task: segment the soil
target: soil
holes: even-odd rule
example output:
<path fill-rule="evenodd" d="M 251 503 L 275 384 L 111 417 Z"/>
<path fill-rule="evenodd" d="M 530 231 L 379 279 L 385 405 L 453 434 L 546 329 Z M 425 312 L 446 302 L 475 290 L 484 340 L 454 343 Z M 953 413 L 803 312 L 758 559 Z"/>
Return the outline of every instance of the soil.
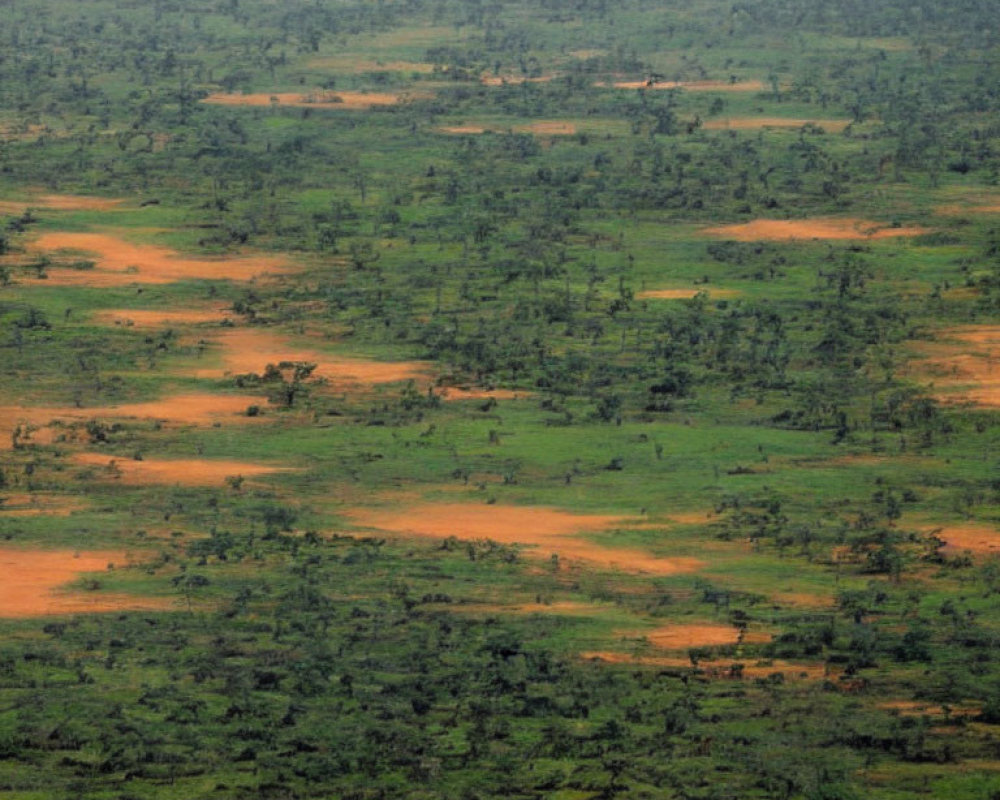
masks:
<path fill-rule="evenodd" d="M 80 497 L 39 493 L 31 494 L 3 494 L 3 502 L 0 506 L 0 517 L 57 516 L 68 516 L 75 512 L 84 510 L 89 507 Z"/>
<path fill-rule="evenodd" d="M 172 485 L 221 487 L 227 478 L 241 476 L 246 479 L 293 470 L 286 468 L 228 460 L 182 459 L 142 461 L 112 457 L 98 453 L 77 453 L 70 458 L 79 466 L 98 468 L 99 477 L 130 485 L 154 485 L 163 484 Z"/>
<path fill-rule="evenodd" d="M 423 92 L 398 93 L 317 90 L 309 93 L 275 93 L 241 94 L 214 93 L 203 99 L 204 103 L 229 106 L 250 106 L 265 107 L 274 105 L 283 107 L 344 110 L 369 109 L 376 106 L 396 105 L 410 99 L 427 99 L 433 95 Z"/>
<path fill-rule="evenodd" d="M 764 240 L 825 239 L 870 240 L 919 235 L 929 232 L 927 228 L 914 226 L 908 227 L 890 227 L 880 223 L 850 218 L 826 218 L 807 220 L 757 220 L 746 223 L 719 226 L 703 229 L 702 234 L 733 240 L 746 242 Z"/>
<path fill-rule="evenodd" d="M 97 197 L 47 194 L 38 196 L 24 201 L 0 201 L 0 213 L 9 214 L 20 214 L 29 208 L 35 208 L 62 211 L 82 211 L 86 210 L 105 211 L 114 210 L 125 201 L 121 199 L 113 199 Z"/>
<path fill-rule="evenodd" d="M 560 559 L 584 562 L 602 567 L 632 572 L 668 575 L 697 571 L 704 564 L 695 558 L 659 558 L 641 550 L 602 546 L 589 541 L 579 534 L 584 531 L 598 531 L 628 523 L 628 518 L 608 515 L 579 515 L 544 507 L 527 507 L 478 504 L 425 504 L 398 511 L 358 509 L 347 514 L 357 525 L 405 535 L 442 539 L 454 536 L 463 540 L 491 540 L 502 544 L 530 546 L 529 555 L 546 560 L 557 554 Z"/>
<path fill-rule="evenodd" d="M 686 650 L 692 647 L 735 645 L 738 640 L 738 634 L 736 628 L 727 625 L 697 624 L 680 624 L 666 626 L 644 634 L 645 639 L 657 648 L 669 650 Z"/>
<path fill-rule="evenodd" d="M 277 366 L 281 362 L 301 361 L 317 364 L 312 377 L 322 377 L 335 386 L 367 385 L 410 380 L 428 379 L 431 364 L 424 362 L 384 362 L 339 356 L 291 344 L 287 337 L 265 330 L 253 328 L 227 329 L 220 333 L 216 340 L 221 346 L 221 367 L 197 369 L 194 373 L 195 378 L 213 378 L 251 373 L 262 374 L 269 363 Z"/>
<path fill-rule="evenodd" d="M 799 679 L 820 680 L 829 676 L 823 664 L 803 664 L 777 660 L 770 661 L 759 664 L 737 658 L 711 661 L 700 661 L 698 668 L 709 677 L 720 679 L 730 677 L 732 664 L 743 663 L 742 677 L 747 678 L 762 678 L 779 673 L 783 673 L 786 679 Z M 692 668 L 689 657 L 672 656 L 636 656 L 626 653 L 610 651 L 591 651 L 580 653 L 581 658 L 588 660 L 596 660 L 616 664 L 629 664 L 670 668 Z"/>
<path fill-rule="evenodd" d="M 518 133 L 528 133 L 543 136 L 568 136 L 577 134 L 577 126 L 572 122 L 553 120 L 548 120 L 513 126 L 508 129 Z M 470 125 L 444 126 L 437 129 L 441 132 L 449 134 L 468 135 L 482 134 L 488 131 L 495 132 L 502 132 L 506 129 L 502 127 L 490 127 L 468 124 Z"/>
<path fill-rule="evenodd" d="M 481 399 L 514 400 L 532 396 L 532 392 L 501 389 L 483 389 L 448 386 L 450 387 L 439 387 L 436 391 L 446 400 L 468 400 Z"/>
<path fill-rule="evenodd" d="M 980 325 L 949 329 L 941 332 L 942 340 L 922 344 L 919 349 L 925 357 L 913 365 L 914 376 L 933 382 L 937 400 L 949 403 L 971 403 L 986 407 L 1000 407 L 1000 325 Z"/>
<path fill-rule="evenodd" d="M 951 524 L 931 525 L 921 526 L 920 530 L 928 533 L 932 533 L 942 540 L 946 542 L 947 548 L 955 552 L 969 551 L 976 555 L 1000 554 L 1000 528 L 986 524 L 966 523 Z"/>
<path fill-rule="evenodd" d="M 740 117 L 736 118 L 715 119 L 702 122 L 702 128 L 706 130 L 754 130 L 772 128 L 787 128 L 798 129 L 809 124 L 814 125 L 829 133 L 840 133 L 851 124 L 851 120 L 811 119 L 797 119 L 774 117 Z"/>
<path fill-rule="evenodd" d="M 720 298 L 728 298 L 740 296 L 742 293 L 736 290 L 701 287 L 696 289 L 662 289 L 641 291 L 635 296 L 639 299 L 689 299 L 694 297 L 701 292 L 705 292 L 709 297 Z"/>
<path fill-rule="evenodd" d="M 202 309 L 172 310 L 168 311 L 158 310 L 104 310 L 96 313 L 90 318 L 99 324 L 141 328 L 159 328 L 177 325 L 220 323 L 224 320 L 234 321 L 235 316 L 230 307 L 221 305 Z"/>
<path fill-rule="evenodd" d="M 351 55 L 327 56 L 315 58 L 309 61 L 308 65 L 310 69 L 325 70 L 331 70 L 356 74 L 366 72 L 399 72 L 429 74 L 434 71 L 434 65 L 429 63 L 392 60 L 383 61 L 371 59 L 357 58 Z"/>
<path fill-rule="evenodd" d="M 287 259 L 270 256 L 248 256 L 206 259 L 187 258 L 166 247 L 130 243 L 115 235 L 103 233 L 52 232 L 41 235 L 34 241 L 33 248 L 37 252 L 72 251 L 97 260 L 94 268 L 85 270 L 51 267 L 44 282 L 48 285 L 101 287 L 113 287 L 137 283 L 162 284 L 185 280 L 211 279 L 220 280 L 249 280 L 264 273 L 288 272 L 291 268 Z"/>
<path fill-rule="evenodd" d="M 124 552 L 99 551 L 89 552 L 26 550 L 0 547 L 0 572 L 3 576 L 0 586 L 0 617 L 21 618 L 60 614 L 131 610 L 158 610 L 171 607 L 170 601 L 160 598 L 148 598 L 86 590 L 57 590 L 62 586 L 87 573 L 106 573 L 109 564 L 124 565 L 130 560 Z"/>
<path fill-rule="evenodd" d="M 517 85 L 525 83 L 543 83 L 552 81 L 557 76 L 549 75 L 534 77 L 529 77 L 509 75 L 483 75 L 480 80 L 483 85 L 490 86 Z"/>
<path fill-rule="evenodd" d="M 732 83 L 727 81 L 666 81 L 649 84 L 645 81 L 620 81 L 613 84 L 614 88 L 629 89 L 647 89 L 652 90 L 683 89 L 689 91 L 751 92 L 763 91 L 766 87 L 762 81 L 751 80 Z"/>

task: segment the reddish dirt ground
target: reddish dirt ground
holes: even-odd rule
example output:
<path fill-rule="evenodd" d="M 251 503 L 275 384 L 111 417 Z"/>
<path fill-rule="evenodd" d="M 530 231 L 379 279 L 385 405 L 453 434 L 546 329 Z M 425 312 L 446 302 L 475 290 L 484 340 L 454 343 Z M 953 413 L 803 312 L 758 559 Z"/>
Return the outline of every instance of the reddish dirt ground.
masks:
<path fill-rule="evenodd" d="M 919 529 L 927 533 L 932 533 L 945 542 L 948 549 L 954 552 L 969 551 L 978 555 L 1000 554 L 1000 527 L 984 524 L 963 522 L 923 525 Z"/>
<path fill-rule="evenodd" d="M 710 677 L 725 678 L 730 676 L 732 664 L 740 663 L 744 665 L 742 675 L 746 678 L 759 678 L 781 673 L 788 679 L 801 679 L 818 680 L 829 676 L 823 664 L 792 663 L 787 661 L 775 660 L 762 664 L 733 658 L 713 661 L 700 661 L 698 668 Z M 636 656 L 625 653 L 610 651 L 590 651 L 581 653 L 580 657 L 587 660 L 597 660 L 609 663 L 676 668 L 691 668 L 692 664 L 688 657 L 674 656 Z"/>
<path fill-rule="evenodd" d="M 568 136 L 577 134 L 577 127 L 574 123 L 566 121 L 550 120 L 512 126 L 508 130 L 519 133 L 529 133 L 544 136 Z M 508 129 L 502 127 L 490 127 L 479 125 L 470 124 L 466 125 L 444 126 L 437 129 L 442 133 L 466 135 L 481 134 L 488 131 L 501 132 Z"/>
<path fill-rule="evenodd" d="M 810 220 L 757 220 L 746 223 L 719 226 L 703 229 L 702 234 L 738 241 L 831 239 L 858 240 L 869 240 L 920 235 L 928 232 L 927 228 L 913 226 L 896 228 L 869 221 L 850 218 L 818 218 Z"/>
<path fill-rule="evenodd" d="M 79 466 L 96 468 L 99 477 L 131 485 L 141 485 L 222 486 L 228 477 L 241 476 L 246 479 L 295 470 L 287 468 L 231 460 L 207 459 L 135 460 L 110 457 L 99 453 L 76 453 L 70 459 Z"/>
<path fill-rule="evenodd" d="M 665 81 L 649 84 L 645 81 L 620 81 L 613 84 L 613 88 L 630 89 L 641 89 L 658 90 L 681 89 L 689 91 L 748 92 L 762 91 L 766 88 L 764 82 L 752 80 L 735 82 L 721 81 Z"/>
<path fill-rule="evenodd" d="M 67 516 L 77 511 L 81 511 L 88 508 L 87 504 L 79 497 L 43 493 L 21 494 L 3 494 L 3 502 L 0 506 L 0 516 L 17 517 L 40 516 Z"/>
<path fill-rule="evenodd" d="M 29 425 L 36 428 L 28 440 L 37 444 L 50 444 L 58 431 L 47 428 L 55 421 L 83 421 L 92 419 L 131 418 L 154 419 L 184 425 L 205 425 L 226 421 L 251 424 L 260 418 L 245 416 L 246 409 L 253 404 L 264 409 L 268 404 L 267 397 L 250 395 L 227 395 L 203 393 L 191 393 L 170 396 L 156 401 L 103 407 L 78 408 L 74 407 L 42 407 L 0 406 L 0 451 L 12 448 L 12 432 L 17 425 Z"/>
<path fill-rule="evenodd" d="M 471 400 L 492 398 L 498 400 L 514 400 L 532 396 L 532 392 L 501 389 L 482 389 L 476 388 L 447 386 L 449 387 L 438 387 L 438 391 L 445 400 Z"/>
<path fill-rule="evenodd" d="M 797 119 L 773 117 L 739 117 L 735 118 L 714 119 L 703 122 L 701 127 L 707 130 L 755 130 L 771 128 L 788 128 L 797 129 L 809 124 L 819 127 L 829 133 L 840 133 L 850 125 L 850 120 L 814 119 Z"/>
<path fill-rule="evenodd" d="M 377 106 L 395 105 L 410 99 L 427 99 L 432 96 L 426 92 L 396 93 L 316 90 L 308 93 L 274 93 L 238 94 L 214 93 L 205 98 L 202 102 L 219 105 L 232 106 L 252 106 L 261 107 L 274 106 L 331 110 L 348 110 L 367 109 Z"/>
<path fill-rule="evenodd" d="M 635 296 L 639 299 L 691 299 L 701 292 L 705 292 L 711 298 L 729 298 L 738 296 L 742 293 L 736 290 L 704 287 L 689 289 L 661 289 L 641 291 Z"/>
<path fill-rule="evenodd" d="M 269 363 L 276 365 L 281 362 L 301 361 L 317 364 L 312 376 L 324 378 L 335 386 L 367 385 L 429 378 L 430 362 L 384 362 L 340 356 L 297 345 L 281 334 L 257 328 L 241 328 L 222 331 L 215 339 L 220 346 L 221 363 L 219 367 L 196 369 L 194 377 L 213 378 L 251 373 L 262 374 Z"/>
<path fill-rule="evenodd" d="M 220 323 L 225 320 L 234 320 L 235 316 L 230 307 L 220 305 L 199 309 L 175 310 L 105 310 L 95 313 L 90 319 L 100 324 L 142 328 L 158 328 L 178 325 Z"/>
<path fill-rule="evenodd" d="M 941 341 L 924 343 L 919 349 L 926 357 L 913 364 L 914 376 L 932 382 L 936 391 L 935 397 L 943 402 L 954 403 L 971 403 L 987 407 L 1000 407 L 1000 325 L 980 325 L 949 329 L 941 332 Z"/>
<path fill-rule="evenodd" d="M 641 635 L 655 647 L 666 650 L 686 650 L 692 647 L 735 645 L 738 641 L 738 633 L 736 628 L 729 625 L 707 624 L 672 624 Z M 770 641 L 770 635 L 762 632 L 752 631 L 745 634 L 744 641 L 752 644 Z"/>
<path fill-rule="evenodd" d="M 166 247 L 134 244 L 112 234 L 94 233 L 51 232 L 43 234 L 34 241 L 33 248 L 36 252 L 73 251 L 82 254 L 80 258 L 93 258 L 96 263 L 94 268 L 86 270 L 50 268 L 44 283 L 50 285 L 112 287 L 136 283 L 161 284 L 185 280 L 205 279 L 246 281 L 263 274 L 288 272 L 292 269 L 287 259 L 271 256 L 251 256 L 204 259 L 187 258 Z"/>
<path fill-rule="evenodd" d="M 638 549 L 600 546 L 579 535 L 584 531 L 598 531 L 629 522 L 626 518 L 608 515 L 578 515 L 550 508 L 468 504 L 425 504 L 398 511 L 385 511 L 362 509 L 351 511 L 348 515 L 357 525 L 405 535 L 444 539 L 452 536 L 465 540 L 489 540 L 508 545 L 517 544 L 531 546 L 530 555 L 545 559 L 557 554 L 560 558 L 631 572 L 670 575 L 695 571 L 704 564 L 695 558 L 659 558 Z"/>
<path fill-rule="evenodd" d="M 109 564 L 122 565 L 128 563 L 128 555 L 122 552 L 90 552 L 23 550 L 11 548 L 0 548 L 0 574 L 4 575 L 0 583 L 0 616 L 10 618 L 22 618 L 48 615 L 129 610 L 149 610 L 170 608 L 171 602 L 161 598 L 147 598 L 96 591 L 61 591 L 57 588 L 71 582 L 88 573 L 106 573 Z M 100 576 L 95 574 L 95 580 L 100 582 Z"/>
<path fill-rule="evenodd" d="M 113 199 L 97 197 L 66 195 L 45 194 L 36 196 L 24 201 L 0 201 L 0 213 L 11 214 L 19 214 L 30 208 L 35 208 L 62 211 L 81 211 L 85 210 L 108 211 L 116 209 L 125 201 L 121 199 Z"/>

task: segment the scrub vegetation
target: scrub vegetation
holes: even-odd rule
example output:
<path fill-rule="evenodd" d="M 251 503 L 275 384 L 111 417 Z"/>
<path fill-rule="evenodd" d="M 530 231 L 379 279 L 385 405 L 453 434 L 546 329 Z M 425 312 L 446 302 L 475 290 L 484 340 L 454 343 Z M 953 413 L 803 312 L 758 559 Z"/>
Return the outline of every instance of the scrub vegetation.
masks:
<path fill-rule="evenodd" d="M 993 5 L 972 0 L 639 3 L 634 0 L 6 0 L 0 39 L 0 800 L 190 798 L 805 800 L 995 799 L 1000 796 L 1000 42 Z"/>

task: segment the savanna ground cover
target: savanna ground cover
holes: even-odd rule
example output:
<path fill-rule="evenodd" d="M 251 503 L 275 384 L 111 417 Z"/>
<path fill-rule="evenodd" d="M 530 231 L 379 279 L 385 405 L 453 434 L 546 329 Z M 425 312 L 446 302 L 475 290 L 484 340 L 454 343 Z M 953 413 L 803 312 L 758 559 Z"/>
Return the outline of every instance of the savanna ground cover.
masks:
<path fill-rule="evenodd" d="M 987 3 L 758 0 L 748 3 L 471 2 L 10 0 L 0 38 L 0 798 L 810 798 L 995 798 L 1000 796 L 1000 472 L 997 453 L 1000 326 L 1000 44 Z"/>

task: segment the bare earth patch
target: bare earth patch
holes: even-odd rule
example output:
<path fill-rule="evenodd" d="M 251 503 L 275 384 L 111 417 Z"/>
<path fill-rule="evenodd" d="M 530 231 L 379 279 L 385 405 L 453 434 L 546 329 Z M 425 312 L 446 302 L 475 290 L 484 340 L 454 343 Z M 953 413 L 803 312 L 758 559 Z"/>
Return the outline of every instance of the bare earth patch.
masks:
<path fill-rule="evenodd" d="M 949 403 L 971 403 L 986 407 L 1000 407 L 1000 325 L 978 325 L 941 331 L 941 340 L 922 344 L 918 349 L 926 356 L 912 365 L 914 376 L 924 380 L 933 381 L 936 399 Z"/>
<path fill-rule="evenodd" d="M 229 306 L 219 305 L 200 309 L 172 310 L 103 310 L 94 314 L 91 319 L 99 324 L 141 328 L 157 328 L 178 325 L 218 323 L 234 319 L 234 313 Z"/>
<path fill-rule="evenodd" d="M 661 575 L 670 575 L 694 571 L 703 565 L 695 558 L 659 558 L 638 549 L 600 546 L 579 535 L 585 531 L 598 531 L 628 523 L 628 518 L 609 515 L 580 515 L 549 508 L 470 504 L 425 504 L 398 511 L 358 509 L 348 513 L 349 517 L 360 526 L 406 535 L 442 539 L 450 537 L 466 540 L 491 540 L 502 544 L 531 546 L 530 554 L 547 559 L 554 555 L 574 561 L 581 561 L 607 568 Z"/>
<path fill-rule="evenodd" d="M 869 240 L 922 235 L 930 229 L 916 226 L 906 227 L 893 227 L 871 221 L 849 218 L 818 218 L 809 220 L 756 220 L 748 223 L 725 225 L 702 229 L 703 234 L 739 241 L 814 239 L 850 239 Z"/>
<path fill-rule="evenodd" d="M 739 297 L 742 293 L 736 290 L 701 287 L 689 289 L 661 289 L 641 291 L 635 296 L 639 299 L 690 299 L 702 292 L 712 297 L 723 298 Z"/>
<path fill-rule="evenodd" d="M 368 109 L 378 106 L 396 105 L 414 99 L 428 99 L 434 95 L 426 92 L 404 92 L 398 93 L 318 90 L 306 93 L 274 93 L 240 94 L 214 93 L 203 99 L 203 103 L 228 106 L 282 107 L 307 108 L 330 110 L 351 110 Z"/>
<path fill-rule="evenodd" d="M 3 501 L 0 505 L 0 516 L 17 517 L 42 516 L 68 516 L 75 512 L 85 510 L 88 506 L 80 497 L 43 493 L 32 493 L 30 494 L 9 494 L 0 496 Z"/>
<path fill-rule="evenodd" d="M 550 120 L 548 121 L 539 121 L 508 127 L 479 125 L 471 124 L 439 127 L 437 130 L 443 133 L 461 135 L 474 135 L 489 132 L 501 133 L 508 130 L 517 133 L 528 133 L 543 136 L 569 136 L 577 134 L 577 125 L 567 121 Z"/>
<path fill-rule="evenodd" d="M 706 624 L 675 624 L 666 626 L 644 634 L 645 638 L 655 647 L 667 650 L 685 650 L 692 647 L 735 645 L 738 640 L 738 633 L 734 626 Z"/>
<path fill-rule="evenodd" d="M 309 61 L 308 65 L 310 69 L 333 70 L 351 73 L 376 72 L 399 72 L 429 74 L 434 71 L 434 65 L 426 62 L 416 62 L 396 60 L 382 60 L 359 58 L 349 55 L 343 55 L 318 57 Z"/>
<path fill-rule="evenodd" d="M 46 194 L 36 196 L 24 201 L 0 200 L 0 213 L 11 214 L 20 214 L 29 208 L 36 208 L 61 211 L 79 211 L 86 210 L 107 211 L 114 210 L 122 204 L 125 200 L 84 196 Z"/>
<path fill-rule="evenodd" d="M 780 660 L 770 660 L 765 662 L 753 663 L 734 658 L 698 662 L 698 669 L 709 677 L 721 679 L 742 677 L 747 678 L 763 678 L 780 673 L 789 679 L 800 679 L 819 680 L 829 676 L 826 667 L 821 664 L 794 663 Z M 692 668 L 691 658 L 676 656 L 638 656 L 626 653 L 611 651 L 590 651 L 579 654 L 582 659 L 602 661 L 607 663 L 674 668 Z M 742 664 L 742 669 L 738 671 L 733 669 L 733 664 Z"/>
<path fill-rule="evenodd" d="M 439 387 L 438 391 L 444 400 L 464 400 L 481 399 L 514 400 L 532 396 L 532 392 L 502 389 L 487 389 L 447 386 L 449 387 Z"/>
<path fill-rule="evenodd" d="M 757 130 L 771 128 L 786 128 L 797 129 L 809 125 L 813 125 L 831 133 L 839 133 L 843 131 L 851 124 L 851 120 L 813 119 L 799 119 L 772 117 L 739 117 L 737 118 L 714 119 L 702 122 L 702 127 L 706 130 Z"/>
<path fill-rule="evenodd" d="M 525 83 L 543 83 L 552 81 L 556 76 L 554 75 L 548 75 L 532 77 L 527 77 L 519 75 L 483 75 L 480 80 L 483 85 L 490 86 L 517 85 Z"/>
<path fill-rule="evenodd" d="M 271 256 L 248 256 L 207 259 L 188 258 L 167 247 L 134 244 L 114 235 L 102 233 L 51 232 L 43 234 L 34 241 L 33 249 L 38 252 L 68 251 L 96 261 L 93 269 L 50 268 L 45 283 L 49 285 L 72 286 L 111 287 L 136 283 L 161 284 L 185 280 L 198 280 L 205 279 L 246 281 L 263 274 L 288 272 L 292 269 L 287 259 Z"/>
<path fill-rule="evenodd" d="M 216 340 L 221 347 L 221 367 L 195 369 L 194 377 L 213 378 L 252 373 L 263 374 L 268 364 L 278 365 L 282 362 L 308 362 L 318 365 L 312 375 L 324 378 L 336 386 L 367 385 L 428 378 L 429 362 L 383 362 L 335 355 L 294 344 L 286 337 L 271 331 L 253 328 L 223 330 Z"/>
<path fill-rule="evenodd" d="M 148 598 L 95 591 L 59 590 L 60 587 L 88 573 L 106 572 L 109 564 L 122 565 L 128 562 L 127 554 L 120 552 L 89 552 L 25 550 L 1 548 L 0 557 L 0 616 L 10 618 L 23 618 L 59 614 L 88 613 L 129 610 L 160 610 L 171 607 L 169 601 L 159 598 Z"/>
<path fill-rule="evenodd" d="M 78 453 L 71 457 L 74 463 L 81 466 L 98 468 L 100 477 L 130 485 L 144 485 L 221 486 L 227 478 L 239 476 L 250 478 L 290 471 L 295 469 L 230 460 L 206 459 L 136 460 L 111 457 L 98 453 Z"/>
<path fill-rule="evenodd" d="M 28 435 L 23 439 L 25 443 L 52 444 L 58 431 L 51 426 L 58 422 L 78 422 L 95 419 L 123 419 L 128 418 L 151 419 L 184 425 L 207 425 L 228 420 L 250 423 L 259 418 L 246 416 L 246 409 L 253 404 L 262 408 L 268 406 L 268 398 L 261 396 L 191 393 L 170 396 L 159 400 L 113 406 L 78 408 L 74 406 L 48 407 L 0 406 L 0 452 L 13 446 L 12 436 L 17 426 L 28 426 Z"/>
<path fill-rule="evenodd" d="M 922 531 L 933 534 L 946 543 L 946 547 L 954 552 L 969 551 L 978 555 L 1000 554 L 1000 527 L 984 524 L 964 523 L 945 523 L 938 525 L 926 525 L 919 527 Z"/>
<path fill-rule="evenodd" d="M 766 87 L 762 81 L 755 80 L 731 82 L 727 81 L 662 81 L 658 82 L 640 81 L 620 81 L 612 84 L 613 88 L 626 89 L 639 89 L 658 90 L 681 89 L 692 91 L 747 92 L 763 91 Z M 600 86 L 607 86 L 607 84 L 596 84 Z"/>

